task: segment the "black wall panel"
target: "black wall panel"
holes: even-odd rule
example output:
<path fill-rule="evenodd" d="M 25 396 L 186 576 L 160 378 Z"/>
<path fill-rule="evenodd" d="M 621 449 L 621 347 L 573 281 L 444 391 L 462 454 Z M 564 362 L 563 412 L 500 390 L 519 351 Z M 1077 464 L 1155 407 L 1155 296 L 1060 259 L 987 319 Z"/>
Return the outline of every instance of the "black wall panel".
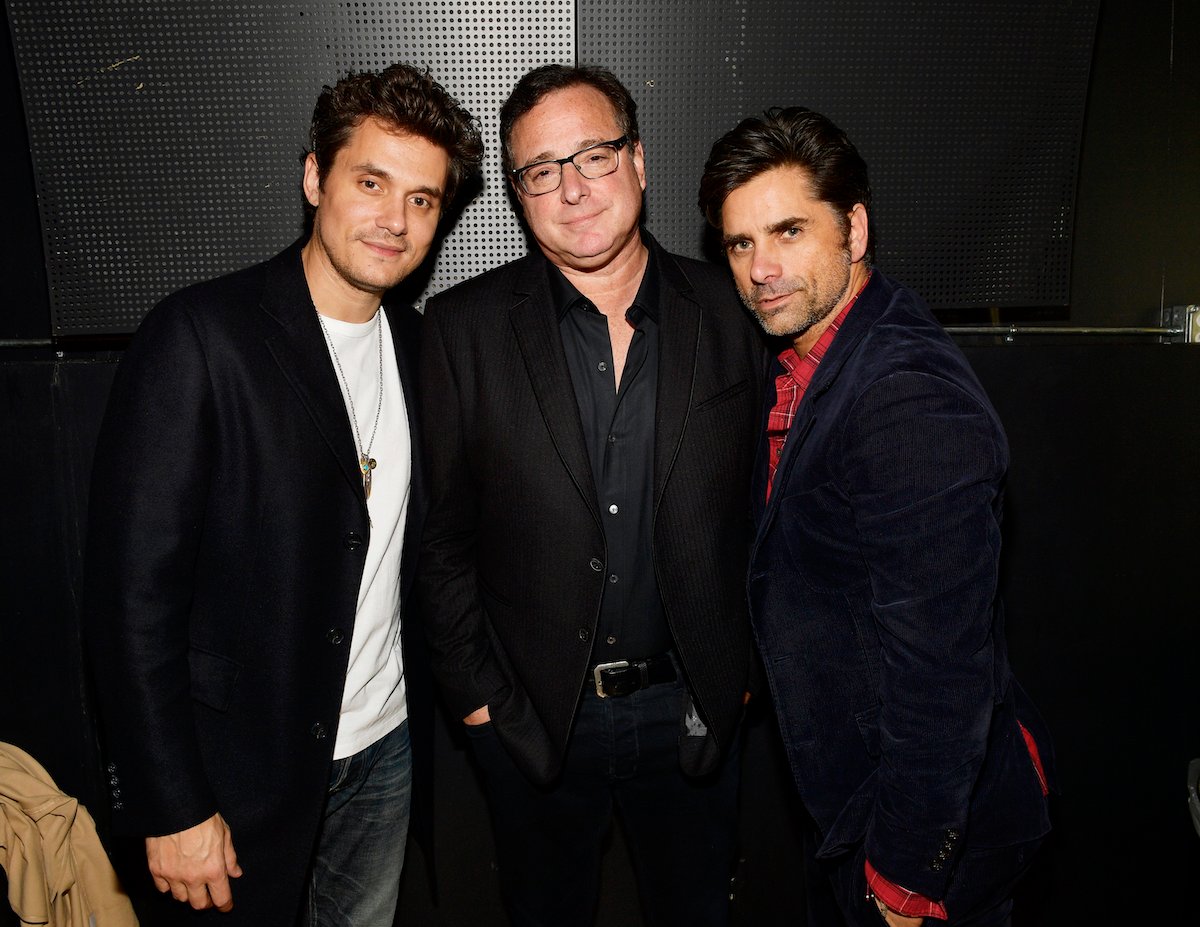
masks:
<path fill-rule="evenodd" d="M 349 70 L 380 69 L 399 60 L 426 67 L 480 120 L 489 145 L 483 189 L 444 242 L 421 285 L 430 293 L 524 253 L 525 240 L 507 202 L 494 141 L 499 105 L 522 73 L 546 61 L 570 61 L 574 53 L 574 21 L 569 0 L 357 0 L 350 2 L 247 3 L 235 0 L 195 3 L 188 0 L 7 0 L 27 117 L 47 259 L 54 335 L 64 338 L 134 330 L 148 309 L 173 289 L 260 261 L 302 234 L 301 164 L 312 108 L 321 88 Z"/>
<path fill-rule="evenodd" d="M 874 169 L 880 259 L 940 307 L 1065 305 L 1068 301 L 1076 167 L 1098 0 L 1014 0 L 982 6 L 931 0 L 900 6 L 880 0 L 772 0 L 681 4 L 672 0 L 528 0 L 519 3 L 406 0 L 269 4 L 59 0 L 7 0 L 32 149 L 48 266 L 54 335 L 71 336 L 131 331 L 157 298 L 185 284 L 243 266 L 271 254 L 301 232 L 298 162 L 313 101 L 322 85 L 348 69 L 380 67 L 399 59 L 427 65 L 494 131 L 496 109 L 518 76 L 535 63 L 578 57 L 617 69 L 642 104 L 652 183 L 649 198 L 652 227 L 670 246 L 700 254 L 704 229 L 693 206 L 700 169 L 711 141 L 743 115 L 773 104 L 802 102 L 828 113 L 849 131 Z M 430 293 L 521 253 L 524 243 L 506 201 L 493 146 L 484 191 L 447 240 L 426 283 Z"/>
<path fill-rule="evenodd" d="M 1019 0 L 982 4 L 937 0 L 900 4 L 883 0 L 748 0 L 683 4 L 669 0 L 579 0 L 579 58 L 613 67 L 630 86 L 644 113 L 651 227 L 669 246 L 699 256 L 702 225 L 695 203 L 698 182 L 711 142 L 744 116 L 774 105 L 805 105 L 828 115 L 852 137 L 870 168 L 876 204 L 872 214 L 881 265 L 919 290 L 936 307 L 1067 306 L 1077 165 L 1099 0 Z"/>
<path fill-rule="evenodd" d="M 0 255 L 5 255 L 0 270 L 5 276 L 2 304 L 0 308 L 0 340 L 47 340 L 50 333 L 49 304 L 38 213 L 24 112 L 18 84 L 7 19 L 0 23 L 0 162 L 5 165 L 7 179 L 6 218 L 0 225 Z"/>

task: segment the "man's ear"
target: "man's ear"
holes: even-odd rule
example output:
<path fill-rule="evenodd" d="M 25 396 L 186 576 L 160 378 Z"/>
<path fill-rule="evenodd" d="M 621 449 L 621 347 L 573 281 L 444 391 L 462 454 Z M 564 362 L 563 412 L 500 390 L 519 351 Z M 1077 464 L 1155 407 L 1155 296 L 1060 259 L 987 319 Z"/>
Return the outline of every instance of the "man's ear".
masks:
<path fill-rule="evenodd" d="M 852 262 L 861 262 L 866 254 L 869 232 L 868 214 L 866 208 L 860 203 L 856 203 L 848 215 L 850 225 L 848 237 L 848 246 Z"/>
<path fill-rule="evenodd" d="M 635 171 L 638 177 L 641 188 L 645 192 L 646 184 L 644 165 L 644 149 L 641 140 L 633 144 L 631 148 L 631 156 Z"/>
<path fill-rule="evenodd" d="M 310 152 L 306 157 L 304 166 L 303 189 L 306 198 L 310 205 L 315 208 L 319 206 L 320 194 L 320 180 L 317 162 L 315 153 Z"/>

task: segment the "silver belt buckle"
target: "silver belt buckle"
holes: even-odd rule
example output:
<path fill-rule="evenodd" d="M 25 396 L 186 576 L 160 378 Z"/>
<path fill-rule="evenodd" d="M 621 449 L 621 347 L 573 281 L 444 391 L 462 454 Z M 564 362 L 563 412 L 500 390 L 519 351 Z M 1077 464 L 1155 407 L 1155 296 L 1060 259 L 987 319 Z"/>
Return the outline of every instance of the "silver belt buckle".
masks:
<path fill-rule="evenodd" d="M 593 672 L 594 682 L 597 694 L 600 698 L 604 698 L 608 697 L 604 690 L 601 675 L 602 671 L 610 669 L 625 668 L 630 666 L 629 661 L 623 660 L 595 665 Z"/>

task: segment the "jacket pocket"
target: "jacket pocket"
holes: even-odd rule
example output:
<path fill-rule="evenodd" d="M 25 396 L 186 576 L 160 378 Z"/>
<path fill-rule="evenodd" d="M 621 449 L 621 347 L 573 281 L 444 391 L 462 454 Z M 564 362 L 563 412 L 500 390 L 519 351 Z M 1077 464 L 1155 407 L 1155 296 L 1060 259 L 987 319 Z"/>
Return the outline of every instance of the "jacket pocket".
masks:
<path fill-rule="evenodd" d="M 697 413 L 706 411 L 746 391 L 749 387 L 749 380 L 743 379 L 696 404 L 693 411 Z"/>
<path fill-rule="evenodd" d="M 189 651 L 189 664 L 191 676 L 191 694 L 193 699 L 209 707 L 222 712 L 226 711 L 231 703 L 236 682 L 241 670 L 240 664 L 221 655 L 192 645 Z"/>

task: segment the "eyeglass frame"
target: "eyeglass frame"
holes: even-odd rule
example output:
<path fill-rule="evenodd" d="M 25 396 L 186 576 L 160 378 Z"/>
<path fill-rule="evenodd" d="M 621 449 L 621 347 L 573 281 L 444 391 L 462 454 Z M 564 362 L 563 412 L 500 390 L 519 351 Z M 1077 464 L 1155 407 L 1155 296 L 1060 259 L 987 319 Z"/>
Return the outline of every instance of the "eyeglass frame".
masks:
<path fill-rule="evenodd" d="M 620 151 L 632 142 L 628 134 L 613 140 L 597 143 L 583 148 L 564 158 L 539 160 L 508 171 L 510 178 L 526 196 L 535 197 L 545 195 L 556 191 L 561 187 L 563 168 L 568 163 L 575 167 L 583 179 L 597 180 L 615 173 L 620 167 Z M 596 178 L 587 178 L 574 159 L 592 150 L 606 147 L 613 148 L 616 156 L 616 163 L 613 170 Z M 551 164 L 558 165 L 558 184 L 553 188 L 535 193 L 527 188 L 522 178 L 524 173 L 532 168 Z"/>

